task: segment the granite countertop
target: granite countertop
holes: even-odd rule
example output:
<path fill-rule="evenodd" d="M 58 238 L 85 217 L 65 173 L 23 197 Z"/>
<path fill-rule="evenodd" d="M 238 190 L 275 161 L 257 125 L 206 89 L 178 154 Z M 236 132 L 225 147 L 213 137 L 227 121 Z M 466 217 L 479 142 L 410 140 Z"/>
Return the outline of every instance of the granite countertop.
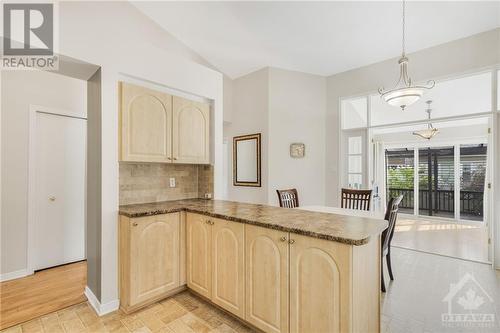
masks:
<path fill-rule="evenodd" d="M 384 220 L 302 210 L 285 208 L 256 204 L 217 200 L 189 199 L 187 200 L 169 201 L 152 203 L 125 205 L 119 207 L 119 214 L 133 218 L 184 211 L 202 214 L 213 217 L 270 228 L 353 245 L 362 245 L 368 243 L 371 236 L 379 235 L 387 226 L 387 222 Z"/>

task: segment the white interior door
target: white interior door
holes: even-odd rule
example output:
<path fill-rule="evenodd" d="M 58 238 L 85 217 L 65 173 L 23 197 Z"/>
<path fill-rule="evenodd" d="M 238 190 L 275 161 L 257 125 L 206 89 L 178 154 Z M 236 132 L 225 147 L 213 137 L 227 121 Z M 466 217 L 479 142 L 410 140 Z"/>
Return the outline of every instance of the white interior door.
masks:
<path fill-rule="evenodd" d="M 85 259 L 85 189 L 86 167 L 86 119 L 36 112 L 36 127 L 34 139 L 34 196 L 35 200 L 34 233 L 33 269 L 37 270 Z"/>

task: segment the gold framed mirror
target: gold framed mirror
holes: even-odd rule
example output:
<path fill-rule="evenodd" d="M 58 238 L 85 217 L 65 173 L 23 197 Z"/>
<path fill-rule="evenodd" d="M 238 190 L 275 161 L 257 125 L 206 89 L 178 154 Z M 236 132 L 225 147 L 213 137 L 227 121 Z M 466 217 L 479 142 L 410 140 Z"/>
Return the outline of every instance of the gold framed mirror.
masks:
<path fill-rule="evenodd" d="M 261 133 L 256 134 L 237 136 L 233 138 L 233 186 L 240 186 L 261 187 Z"/>

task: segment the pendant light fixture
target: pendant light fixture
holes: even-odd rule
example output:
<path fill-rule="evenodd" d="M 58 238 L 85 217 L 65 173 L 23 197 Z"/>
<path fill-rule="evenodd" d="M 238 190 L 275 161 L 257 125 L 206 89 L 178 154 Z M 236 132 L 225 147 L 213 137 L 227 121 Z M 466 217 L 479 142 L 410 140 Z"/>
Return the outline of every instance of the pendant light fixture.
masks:
<path fill-rule="evenodd" d="M 425 91 L 433 88 L 436 83 L 432 80 L 427 82 L 427 85 L 413 85 L 412 79 L 409 77 L 408 70 L 408 59 L 405 52 L 405 25 L 406 1 L 402 0 L 402 55 L 398 62 L 400 69 L 400 76 L 398 81 L 394 88 L 386 91 L 383 87 L 378 89 L 378 91 L 385 102 L 391 105 L 400 107 L 403 111 L 408 106 L 414 103 L 421 98 Z"/>
<path fill-rule="evenodd" d="M 432 111 L 431 106 L 432 100 L 425 101 L 426 102 L 428 106 L 426 110 L 425 111 L 428 115 L 428 121 L 429 119 L 428 127 L 427 129 L 413 132 L 413 136 L 414 135 L 421 137 L 421 138 L 429 140 L 435 136 L 440 131 L 436 128 L 434 128 L 430 121 L 431 119 L 431 113 Z"/>

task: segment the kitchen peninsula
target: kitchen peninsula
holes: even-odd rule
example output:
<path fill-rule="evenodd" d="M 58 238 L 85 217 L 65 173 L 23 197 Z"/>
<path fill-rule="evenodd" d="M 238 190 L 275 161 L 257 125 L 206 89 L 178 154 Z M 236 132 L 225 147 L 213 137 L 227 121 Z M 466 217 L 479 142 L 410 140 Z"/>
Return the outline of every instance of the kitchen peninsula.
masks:
<path fill-rule="evenodd" d="M 227 201 L 194 199 L 182 200 L 120 206 L 120 298 L 122 310 L 130 312 L 187 288 L 254 327 L 266 332 L 380 332 L 380 234 L 388 225 L 382 220 Z"/>

